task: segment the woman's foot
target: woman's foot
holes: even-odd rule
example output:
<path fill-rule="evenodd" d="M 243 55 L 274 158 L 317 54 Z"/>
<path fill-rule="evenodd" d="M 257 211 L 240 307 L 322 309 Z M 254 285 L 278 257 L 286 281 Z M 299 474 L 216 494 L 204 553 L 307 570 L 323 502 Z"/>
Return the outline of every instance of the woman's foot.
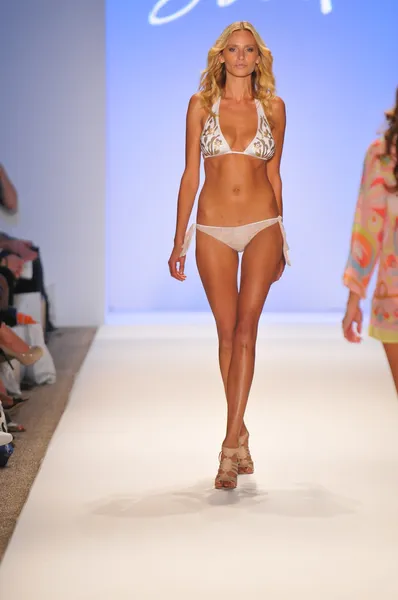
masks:
<path fill-rule="evenodd" d="M 254 474 L 254 464 L 250 452 L 248 443 L 249 437 L 248 431 L 242 437 L 241 435 L 239 439 L 238 460 L 238 474 Z"/>
<path fill-rule="evenodd" d="M 215 489 L 233 489 L 237 487 L 238 464 L 238 456 L 239 448 L 228 448 L 223 446 L 219 457 L 220 463 L 219 469 L 215 481 Z"/>
<path fill-rule="evenodd" d="M 5 410 L 10 410 L 14 408 L 27 401 L 30 398 L 16 397 L 11 397 L 6 393 L 4 393 L 0 392 L 0 401 L 2 405 Z"/>
<path fill-rule="evenodd" d="M 8 409 L 13 408 L 14 404 L 14 402 L 13 398 L 9 396 L 2 380 L 0 378 L 0 402 L 3 409 Z"/>
<path fill-rule="evenodd" d="M 14 407 L 14 401 L 12 397 L 8 396 L 8 394 L 0 392 L 0 401 L 3 408 L 3 409 L 8 410 Z"/>

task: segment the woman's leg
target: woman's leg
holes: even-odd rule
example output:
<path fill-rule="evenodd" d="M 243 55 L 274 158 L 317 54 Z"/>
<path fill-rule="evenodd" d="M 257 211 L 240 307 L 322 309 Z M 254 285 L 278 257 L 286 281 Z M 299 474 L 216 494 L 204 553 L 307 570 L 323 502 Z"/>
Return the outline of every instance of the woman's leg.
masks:
<path fill-rule="evenodd" d="M 398 395 L 398 343 L 384 343 L 383 345 L 389 364 L 395 386 Z"/>
<path fill-rule="evenodd" d="M 225 244 L 202 232 L 197 231 L 196 252 L 197 263 L 200 276 L 212 311 L 216 322 L 219 341 L 219 358 L 222 377 L 226 390 L 236 324 L 238 292 L 237 288 L 238 254 Z M 220 464 L 215 483 L 217 489 L 225 488 L 230 489 L 236 487 L 238 470 L 238 444 L 233 448 L 223 448 L 220 459 Z"/>
<path fill-rule="evenodd" d="M 242 428 L 244 416 L 254 372 L 255 352 L 258 324 L 262 309 L 272 283 L 282 255 L 282 237 L 279 225 L 275 224 L 258 233 L 247 246 L 242 259 L 241 282 L 238 300 L 237 320 L 227 386 L 228 417 L 227 432 L 224 445 L 228 447 L 236 447 Z"/>
<path fill-rule="evenodd" d="M 238 290 L 237 286 L 238 254 L 225 244 L 202 232 L 197 231 L 196 254 L 197 264 L 202 283 L 211 309 L 215 319 L 219 342 L 219 361 L 222 379 L 226 391 L 234 337 L 237 315 Z"/>
<path fill-rule="evenodd" d="M 17 354 L 22 354 L 29 353 L 30 348 L 26 342 L 22 339 L 10 328 L 2 321 L 0 324 L 0 345 L 5 351 L 9 350 Z"/>

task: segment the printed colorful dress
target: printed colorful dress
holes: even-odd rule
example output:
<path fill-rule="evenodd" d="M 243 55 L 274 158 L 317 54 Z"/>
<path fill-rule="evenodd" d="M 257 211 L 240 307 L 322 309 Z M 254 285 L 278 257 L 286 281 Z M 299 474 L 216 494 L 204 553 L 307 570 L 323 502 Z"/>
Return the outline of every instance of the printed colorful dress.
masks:
<path fill-rule="evenodd" d="M 349 256 L 342 282 L 350 289 L 365 299 L 368 285 L 375 267 L 379 261 L 379 267 L 376 287 L 373 297 L 369 331 L 369 335 L 383 342 L 398 343 L 398 193 L 386 189 L 395 185 L 393 170 L 396 161 L 395 157 L 380 158 L 385 149 L 385 139 L 381 138 L 373 142 L 366 153 L 358 201 L 356 208 Z"/>

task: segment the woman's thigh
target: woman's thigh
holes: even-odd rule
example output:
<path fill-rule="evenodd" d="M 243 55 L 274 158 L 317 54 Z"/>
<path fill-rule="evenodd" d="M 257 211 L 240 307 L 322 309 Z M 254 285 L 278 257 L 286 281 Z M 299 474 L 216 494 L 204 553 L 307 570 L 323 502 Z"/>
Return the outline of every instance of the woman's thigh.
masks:
<path fill-rule="evenodd" d="M 258 233 L 250 242 L 245 249 L 242 260 L 241 279 L 238 303 L 238 321 L 247 320 L 257 323 L 261 313 L 270 288 L 274 280 L 278 267 L 283 256 L 283 240 L 279 224 L 276 223 Z"/>
<path fill-rule="evenodd" d="M 239 261 L 238 253 L 222 242 L 201 231 L 196 231 L 196 258 L 198 269 L 204 289 L 219 330 L 234 328 L 236 323 L 238 294 L 237 277 Z"/>

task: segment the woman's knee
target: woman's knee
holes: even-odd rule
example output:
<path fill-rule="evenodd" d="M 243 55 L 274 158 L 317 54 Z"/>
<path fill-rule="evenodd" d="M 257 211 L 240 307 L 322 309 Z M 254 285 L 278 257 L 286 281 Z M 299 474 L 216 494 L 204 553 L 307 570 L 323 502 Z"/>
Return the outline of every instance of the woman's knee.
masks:
<path fill-rule="evenodd" d="M 238 320 L 235 333 L 235 337 L 234 341 L 241 346 L 246 347 L 252 347 L 255 345 L 257 336 L 259 318 L 255 315 L 246 315 L 246 316 Z"/>
<path fill-rule="evenodd" d="M 220 350 L 231 350 L 233 346 L 235 334 L 235 330 L 236 324 L 231 322 L 226 322 L 217 324 L 217 329 L 219 341 Z"/>

